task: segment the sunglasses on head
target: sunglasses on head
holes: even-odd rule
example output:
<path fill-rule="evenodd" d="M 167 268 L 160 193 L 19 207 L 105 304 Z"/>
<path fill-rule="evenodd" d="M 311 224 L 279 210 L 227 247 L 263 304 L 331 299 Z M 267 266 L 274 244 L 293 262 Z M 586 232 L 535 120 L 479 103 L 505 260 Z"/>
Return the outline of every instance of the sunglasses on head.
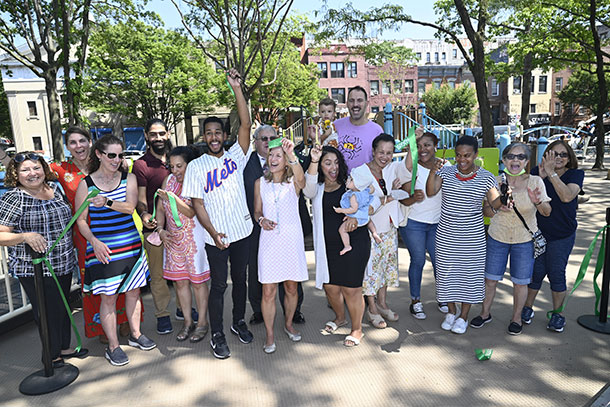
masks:
<path fill-rule="evenodd" d="M 566 152 L 562 152 L 560 153 L 556 153 L 554 154 L 558 157 L 564 158 L 568 158 L 569 156 L 570 155 Z"/>
<path fill-rule="evenodd" d="M 118 153 L 108 153 L 104 151 L 101 151 L 101 153 L 105 155 L 110 159 L 115 159 L 118 155 L 119 159 L 123 159 L 124 158 L 124 154 L 122 153 L 116 154 Z"/>
<path fill-rule="evenodd" d="M 511 160 L 516 159 L 522 161 L 526 160 L 527 159 L 527 155 L 522 153 L 518 154 L 507 154 L 505 157 L 506 159 Z"/>
<path fill-rule="evenodd" d="M 34 161 L 41 161 L 42 157 L 39 155 L 35 153 L 20 153 L 15 155 L 13 159 L 17 163 L 21 163 L 25 161 L 27 159 Z"/>
<path fill-rule="evenodd" d="M 382 177 L 378 182 L 381 188 L 384 195 L 388 195 L 386 184 L 384 179 Z"/>

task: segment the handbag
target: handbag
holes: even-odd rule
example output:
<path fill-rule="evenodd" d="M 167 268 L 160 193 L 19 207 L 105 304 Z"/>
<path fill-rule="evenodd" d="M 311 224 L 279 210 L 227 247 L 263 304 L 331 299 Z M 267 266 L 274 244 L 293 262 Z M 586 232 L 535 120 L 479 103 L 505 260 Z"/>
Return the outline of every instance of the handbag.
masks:
<path fill-rule="evenodd" d="M 514 211 L 530 234 L 531 234 L 534 248 L 534 259 L 545 253 L 547 244 L 546 240 L 539 229 L 534 232 L 531 231 L 524 219 L 520 213 L 514 205 L 513 207 Z"/>

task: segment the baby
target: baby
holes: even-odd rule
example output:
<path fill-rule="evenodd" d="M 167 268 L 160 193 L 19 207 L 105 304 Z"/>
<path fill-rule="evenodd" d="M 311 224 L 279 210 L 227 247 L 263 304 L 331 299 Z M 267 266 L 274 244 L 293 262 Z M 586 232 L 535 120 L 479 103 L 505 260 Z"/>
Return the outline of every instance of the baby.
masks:
<path fill-rule="evenodd" d="M 320 141 L 323 146 L 331 146 L 336 148 L 338 144 L 338 137 L 333 122 L 336 116 L 336 104 L 334 100 L 329 98 L 324 98 L 319 103 L 318 111 L 319 117 L 318 123 L 319 133 L 322 136 Z"/>
<path fill-rule="evenodd" d="M 374 239 L 377 244 L 382 243 L 375 226 L 372 220 L 370 220 L 368 211 L 370 205 L 374 198 L 374 188 L 371 184 L 370 180 L 361 179 L 357 176 L 353 179 L 354 174 L 348 178 L 346 185 L 347 191 L 343 194 L 340 202 L 341 208 L 334 207 L 335 212 L 349 216 L 358 220 L 358 227 L 367 226 Z M 340 256 L 352 250 L 350 239 L 345 222 L 340 226 L 339 231 L 344 247 L 340 252 Z"/>

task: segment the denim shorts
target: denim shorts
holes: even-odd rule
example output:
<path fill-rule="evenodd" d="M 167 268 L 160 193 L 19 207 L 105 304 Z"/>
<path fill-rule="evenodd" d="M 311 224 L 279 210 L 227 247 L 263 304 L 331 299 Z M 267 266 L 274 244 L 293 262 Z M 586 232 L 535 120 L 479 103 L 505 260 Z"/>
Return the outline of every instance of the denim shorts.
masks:
<path fill-rule="evenodd" d="M 534 290 L 539 290 L 545 275 L 549 279 L 551 290 L 555 292 L 562 292 L 567 290 L 566 281 L 566 269 L 569 257 L 573 248 L 575 241 L 575 232 L 570 236 L 559 240 L 547 241 L 547 245 L 546 252 L 537 258 L 534 265 L 534 271 L 531 284 L 528 287 Z"/>
<path fill-rule="evenodd" d="M 509 256 L 510 254 L 510 272 L 511 280 L 514 284 L 523 285 L 530 284 L 532 276 L 534 263 L 533 250 L 533 241 L 512 244 L 500 242 L 489 236 L 487 241 L 485 277 L 490 280 L 501 281 L 505 272 Z"/>

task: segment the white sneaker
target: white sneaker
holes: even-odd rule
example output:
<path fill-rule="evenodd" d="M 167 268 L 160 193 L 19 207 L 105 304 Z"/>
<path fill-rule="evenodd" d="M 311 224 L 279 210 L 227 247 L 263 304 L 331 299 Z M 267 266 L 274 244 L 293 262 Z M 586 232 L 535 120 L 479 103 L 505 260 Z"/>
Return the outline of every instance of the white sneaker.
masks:
<path fill-rule="evenodd" d="M 424 312 L 423 308 L 423 304 L 421 302 L 417 302 L 415 303 L 410 305 L 410 311 L 413 317 L 417 319 L 422 320 L 426 319 L 426 315 Z"/>
<path fill-rule="evenodd" d="M 441 313 L 447 314 L 449 311 L 449 309 L 447 303 L 438 303 L 438 308 Z"/>
<path fill-rule="evenodd" d="M 447 313 L 444 320 L 441 325 L 442 330 L 448 330 L 446 331 L 452 330 L 454 324 L 456 320 L 456 316 L 455 314 Z"/>
<path fill-rule="evenodd" d="M 466 332 L 468 324 L 465 320 L 461 318 L 457 318 L 451 329 L 451 332 L 458 334 L 463 334 Z"/>

